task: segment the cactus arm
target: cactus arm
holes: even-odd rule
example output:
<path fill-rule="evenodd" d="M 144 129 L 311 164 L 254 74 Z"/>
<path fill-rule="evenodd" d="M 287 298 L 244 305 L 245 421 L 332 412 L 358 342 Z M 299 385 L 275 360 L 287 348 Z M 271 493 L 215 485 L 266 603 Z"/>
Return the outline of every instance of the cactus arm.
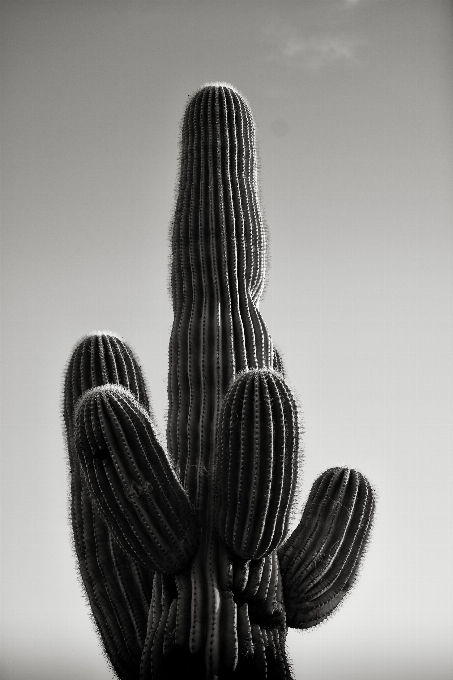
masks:
<path fill-rule="evenodd" d="M 132 390 L 145 408 L 150 407 L 140 367 L 130 348 L 117 336 L 107 333 L 97 333 L 84 337 L 74 348 L 66 370 L 63 404 L 63 414 L 66 431 L 71 481 L 71 519 L 73 530 L 73 543 L 78 561 L 81 580 L 93 614 L 94 621 L 108 657 L 119 678 L 126 680 L 136 680 L 146 627 L 148 606 L 151 599 L 153 574 L 137 564 L 117 545 L 112 542 L 110 532 L 95 506 L 85 482 L 75 448 L 73 419 L 75 403 L 88 390 L 105 383 L 121 384 Z"/>
<path fill-rule="evenodd" d="M 307 628 L 316 625 L 332 614 L 352 587 L 365 551 L 373 519 L 375 503 L 373 490 L 365 477 L 355 470 L 334 468 L 322 474 L 313 485 L 300 523 L 286 543 L 281 548 L 279 553 L 288 623 L 290 627 Z"/>
<path fill-rule="evenodd" d="M 197 545 L 197 532 L 192 509 L 187 497 L 166 455 L 155 436 L 150 418 L 130 391 L 116 385 L 107 384 L 87 391 L 77 404 L 75 412 L 75 440 L 80 462 L 91 493 L 116 539 L 127 553 L 145 567 L 156 569 L 165 573 L 176 573 L 188 563 Z"/>
<path fill-rule="evenodd" d="M 225 398 L 219 418 L 216 467 L 216 494 L 215 509 L 218 528 L 222 537 L 234 554 L 245 559 L 258 559 L 276 549 L 282 541 L 287 531 L 290 510 L 294 496 L 298 459 L 298 426 L 297 411 L 294 400 L 281 375 L 268 369 L 243 372 L 237 377 Z"/>

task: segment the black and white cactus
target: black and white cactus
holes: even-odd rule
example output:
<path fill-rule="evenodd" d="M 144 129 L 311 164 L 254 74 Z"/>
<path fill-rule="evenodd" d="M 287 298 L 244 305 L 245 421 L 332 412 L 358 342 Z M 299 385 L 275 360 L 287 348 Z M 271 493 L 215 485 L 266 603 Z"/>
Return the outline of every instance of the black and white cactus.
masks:
<path fill-rule="evenodd" d="M 373 492 L 365 477 L 353 470 L 336 468 L 326 471 L 314 484 L 298 527 L 287 537 L 299 475 L 299 428 L 297 404 L 286 382 L 281 361 L 258 309 L 266 274 L 267 241 L 258 198 L 255 130 L 250 108 L 235 88 L 225 84 L 210 84 L 196 92 L 187 105 L 182 125 L 179 191 L 173 224 L 171 282 L 174 316 L 169 352 L 167 452 L 157 436 L 139 363 L 126 343 L 113 333 L 99 333 L 83 338 L 73 352 L 66 372 L 64 407 L 71 475 L 71 511 L 75 547 L 82 579 L 106 653 L 121 680 L 172 680 L 178 677 L 268 679 L 293 678 L 285 649 L 287 627 L 306 628 L 323 621 L 336 608 L 353 583 L 368 537 L 374 510 Z"/>

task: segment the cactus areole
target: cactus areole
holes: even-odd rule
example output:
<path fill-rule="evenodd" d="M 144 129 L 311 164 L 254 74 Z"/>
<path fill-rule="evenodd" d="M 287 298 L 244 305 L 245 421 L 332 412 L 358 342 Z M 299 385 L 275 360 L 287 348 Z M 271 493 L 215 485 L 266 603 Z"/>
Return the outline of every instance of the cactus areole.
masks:
<path fill-rule="evenodd" d="M 334 467 L 316 479 L 297 528 L 288 536 L 289 521 L 294 505 L 300 452 L 298 413 L 295 400 L 286 382 L 281 357 L 275 349 L 258 307 L 265 280 L 267 240 L 258 198 L 255 130 L 250 108 L 238 91 L 228 84 L 205 85 L 190 98 L 182 123 L 179 190 L 172 228 L 171 286 L 174 316 L 169 352 L 167 448 L 157 435 L 141 370 L 133 351 L 120 337 L 106 331 L 85 336 L 74 348 L 65 374 L 64 411 L 71 480 L 71 518 L 80 575 L 107 658 L 121 680 L 171 680 L 185 676 L 209 680 L 235 678 L 254 680 L 293 678 L 285 647 L 287 626 L 304 629 L 318 624 L 332 613 L 352 586 L 368 538 L 374 510 L 373 491 L 359 471 Z"/>

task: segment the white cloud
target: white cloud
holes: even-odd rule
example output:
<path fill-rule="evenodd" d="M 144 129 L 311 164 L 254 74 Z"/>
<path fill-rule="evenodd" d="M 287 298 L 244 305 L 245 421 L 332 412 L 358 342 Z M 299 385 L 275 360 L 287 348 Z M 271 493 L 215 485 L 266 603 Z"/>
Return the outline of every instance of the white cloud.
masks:
<path fill-rule="evenodd" d="M 324 32 L 314 35 L 306 36 L 298 29 L 287 24 L 283 24 L 272 21 L 263 28 L 263 41 L 267 46 L 267 61 L 277 61 L 286 65 L 301 66 L 311 70 L 315 70 L 341 61 L 353 63 L 357 61 L 357 51 L 360 41 L 350 36 L 335 35 Z"/>

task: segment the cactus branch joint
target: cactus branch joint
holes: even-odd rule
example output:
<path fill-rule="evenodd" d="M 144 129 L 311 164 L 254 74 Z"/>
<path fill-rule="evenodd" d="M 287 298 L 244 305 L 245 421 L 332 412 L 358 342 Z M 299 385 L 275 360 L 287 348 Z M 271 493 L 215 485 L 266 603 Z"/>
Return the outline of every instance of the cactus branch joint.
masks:
<path fill-rule="evenodd" d="M 300 428 L 297 405 L 285 378 L 282 360 L 271 339 L 258 307 L 266 276 L 267 238 L 259 206 L 254 122 L 247 100 L 231 85 L 216 83 L 204 86 L 189 99 L 182 122 L 179 189 L 172 226 L 171 288 L 174 317 L 169 349 L 167 446 L 157 434 L 140 365 L 132 349 L 117 335 L 104 331 L 83 337 L 72 352 L 65 374 L 64 410 L 71 483 L 71 522 L 81 580 L 108 660 L 120 680 L 170 680 L 183 675 L 201 678 L 293 679 L 291 664 L 286 652 L 287 628 L 310 628 L 325 620 L 339 605 L 354 582 L 370 534 L 375 496 L 367 479 L 350 468 L 330 468 L 315 481 L 295 530 L 288 535 L 300 476 Z"/>

